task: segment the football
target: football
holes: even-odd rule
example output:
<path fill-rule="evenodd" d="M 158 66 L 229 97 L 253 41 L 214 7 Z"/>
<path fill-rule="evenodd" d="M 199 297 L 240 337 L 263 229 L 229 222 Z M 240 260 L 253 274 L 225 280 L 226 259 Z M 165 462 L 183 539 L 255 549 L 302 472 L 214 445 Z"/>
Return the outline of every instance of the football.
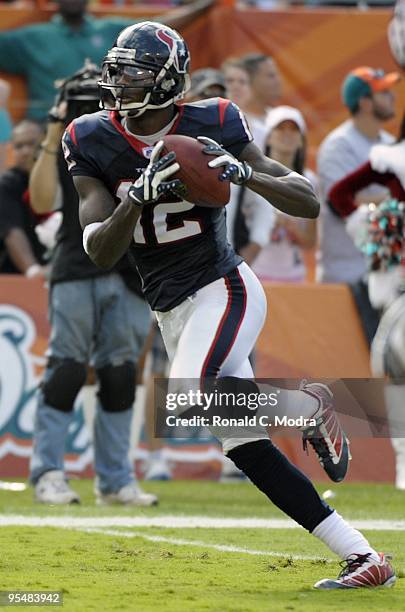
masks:
<path fill-rule="evenodd" d="M 197 140 L 191 137 L 176 135 L 168 135 L 163 138 L 164 144 L 164 148 L 161 154 L 166 154 L 172 151 L 176 153 L 176 157 L 181 169 L 173 175 L 173 178 L 177 178 L 181 180 L 185 186 L 184 199 L 197 205 L 205 207 L 223 207 L 228 203 L 230 196 L 230 185 L 229 181 L 220 181 L 219 176 L 224 168 L 211 168 L 207 165 L 211 157 L 203 153 L 204 145 Z"/>

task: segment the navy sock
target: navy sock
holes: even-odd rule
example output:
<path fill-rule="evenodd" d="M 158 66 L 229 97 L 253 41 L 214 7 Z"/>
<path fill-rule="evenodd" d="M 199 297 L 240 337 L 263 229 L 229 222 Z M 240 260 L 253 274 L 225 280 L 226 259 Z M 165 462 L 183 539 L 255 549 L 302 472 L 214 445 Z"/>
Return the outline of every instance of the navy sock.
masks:
<path fill-rule="evenodd" d="M 279 449 L 269 440 L 258 440 L 242 445 L 231 450 L 227 455 L 270 500 L 285 513 L 310 532 L 334 511 L 320 498 L 320 497 L 309 479 L 281 453 Z"/>

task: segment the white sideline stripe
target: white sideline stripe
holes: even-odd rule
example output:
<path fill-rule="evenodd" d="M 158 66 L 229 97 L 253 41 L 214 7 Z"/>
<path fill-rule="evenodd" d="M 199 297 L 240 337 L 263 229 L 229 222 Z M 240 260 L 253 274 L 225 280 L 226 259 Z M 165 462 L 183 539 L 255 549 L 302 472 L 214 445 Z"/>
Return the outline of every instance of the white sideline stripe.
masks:
<path fill-rule="evenodd" d="M 132 538 L 139 538 L 153 542 L 161 542 L 174 545 L 191 546 L 207 548 L 223 552 L 239 553 L 258 556 L 267 556 L 285 558 L 290 558 L 294 560 L 309 561 L 317 561 L 321 560 L 330 563 L 335 560 L 317 556 L 309 556 L 292 554 L 273 551 L 264 551 L 228 545 L 213 544 L 194 540 L 189 540 L 159 536 L 147 535 L 141 532 L 132 532 L 117 530 L 108 530 L 88 528 L 90 529 L 78 529 L 78 531 L 89 533 L 97 533 L 110 536 Z"/>
<path fill-rule="evenodd" d="M 234 529 L 238 528 L 247 529 L 302 529 L 299 525 L 290 519 L 228 518 L 197 516 L 162 515 L 158 516 L 139 516 L 135 517 L 121 516 L 107 516 L 75 517 L 67 515 L 63 516 L 33 516 L 0 514 L 0 527 L 14 526 L 43 527 L 78 528 L 78 529 L 120 527 L 126 528 L 145 527 L 173 528 Z M 374 531 L 378 530 L 387 531 L 405 531 L 405 520 L 349 520 L 352 526 L 358 529 Z"/>
<path fill-rule="evenodd" d="M 126 516 L 84 517 L 75 517 L 67 515 L 58 517 L 52 516 L 0 515 L 0 526 L 21 526 L 75 528 L 91 528 L 96 527 L 100 528 L 117 527 L 129 528 L 134 527 L 183 528 L 211 528 L 215 529 L 228 528 L 262 528 L 266 529 L 301 528 L 298 524 L 289 519 L 235 519 L 195 516 L 164 515 L 156 516 L 142 516 L 130 517 Z"/>

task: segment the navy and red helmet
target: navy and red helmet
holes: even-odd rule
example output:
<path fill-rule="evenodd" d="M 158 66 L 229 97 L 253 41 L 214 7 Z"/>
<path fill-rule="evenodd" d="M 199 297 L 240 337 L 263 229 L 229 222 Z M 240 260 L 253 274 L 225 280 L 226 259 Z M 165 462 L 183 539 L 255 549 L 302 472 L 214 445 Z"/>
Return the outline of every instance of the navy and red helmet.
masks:
<path fill-rule="evenodd" d="M 103 60 L 100 85 L 101 93 L 101 106 L 105 109 L 121 111 L 137 117 L 147 110 L 157 110 L 168 106 L 183 98 L 190 85 L 189 73 L 190 55 L 184 39 L 174 30 L 160 23 L 146 21 L 128 27 L 120 33 L 114 46 Z"/>

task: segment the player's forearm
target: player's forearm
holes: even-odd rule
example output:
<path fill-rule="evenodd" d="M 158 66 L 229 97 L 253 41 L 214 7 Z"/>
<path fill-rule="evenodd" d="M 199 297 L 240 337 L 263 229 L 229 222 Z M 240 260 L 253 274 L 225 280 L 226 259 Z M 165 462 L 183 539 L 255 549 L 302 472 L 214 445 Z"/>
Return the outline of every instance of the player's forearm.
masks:
<path fill-rule="evenodd" d="M 5 244 L 10 258 L 18 270 L 23 274 L 32 266 L 39 263 L 38 262 L 33 252 L 30 244 L 23 230 L 19 228 L 12 228 L 5 239 Z"/>
<path fill-rule="evenodd" d="M 111 216 L 107 219 L 93 232 L 88 237 L 86 248 L 88 255 L 97 266 L 103 269 L 110 269 L 118 262 L 128 249 L 133 238 L 134 229 L 137 221 L 141 213 L 141 209 L 136 207 L 130 200 L 126 199 L 115 210 Z"/>
<path fill-rule="evenodd" d="M 48 124 L 46 137 L 42 144 L 42 148 L 39 156 L 35 163 L 30 175 L 29 189 L 30 193 L 30 201 L 33 208 L 37 213 L 43 213 L 51 211 L 54 205 L 57 193 L 59 180 L 57 159 L 59 154 L 64 127 L 64 123 L 59 122 Z"/>
<path fill-rule="evenodd" d="M 319 214 L 320 206 L 310 183 L 303 177 L 295 173 L 291 173 L 285 176 L 279 177 L 275 177 L 266 173 L 254 171 L 252 176 L 246 184 L 248 187 L 263 197 L 276 208 L 283 212 L 293 216 L 305 218 L 316 218 Z"/>
<path fill-rule="evenodd" d="M 52 210 L 55 202 L 58 185 L 58 173 L 56 159 L 56 154 L 51 154 L 50 152 L 42 151 L 35 164 L 31 172 L 29 184 L 30 202 L 33 209 L 36 213 L 45 213 Z"/>

